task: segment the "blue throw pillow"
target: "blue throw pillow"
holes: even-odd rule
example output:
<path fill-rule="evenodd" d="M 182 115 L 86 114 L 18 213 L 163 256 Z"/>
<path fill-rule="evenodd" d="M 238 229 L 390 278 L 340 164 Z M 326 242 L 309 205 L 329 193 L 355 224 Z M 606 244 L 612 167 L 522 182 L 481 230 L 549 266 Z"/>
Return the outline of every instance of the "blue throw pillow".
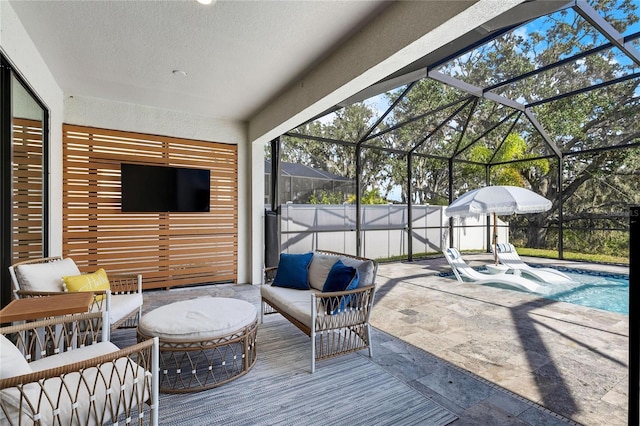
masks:
<path fill-rule="evenodd" d="M 272 285 L 278 287 L 292 288 L 294 289 L 307 290 L 310 288 L 308 282 L 308 268 L 312 259 L 313 253 L 299 254 L 291 254 L 281 253 L 277 271 Z"/>
<path fill-rule="evenodd" d="M 354 267 L 347 266 L 339 259 L 331 268 L 323 286 L 322 292 L 329 292 L 344 291 L 348 289 L 355 289 L 357 286 L 357 282 L 354 278 L 358 272 Z M 352 281 L 355 281 L 355 287 L 352 282 Z"/>
<path fill-rule="evenodd" d="M 331 292 L 351 290 L 356 289 L 358 285 L 359 277 L 357 269 L 349 266 L 344 265 L 342 261 L 338 260 L 332 267 L 324 284 L 322 292 Z M 334 315 L 344 310 L 351 300 L 351 295 L 327 299 L 325 301 L 325 305 L 327 309 L 327 314 Z"/>

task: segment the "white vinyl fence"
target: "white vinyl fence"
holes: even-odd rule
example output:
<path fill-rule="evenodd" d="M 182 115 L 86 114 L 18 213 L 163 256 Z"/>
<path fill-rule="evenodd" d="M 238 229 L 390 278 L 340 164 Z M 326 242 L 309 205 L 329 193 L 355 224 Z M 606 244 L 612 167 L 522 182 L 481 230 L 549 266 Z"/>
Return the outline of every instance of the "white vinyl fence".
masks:
<path fill-rule="evenodd" d="M 352 254 L 356 254 L 356 205 L 325 205 L 287 204 L 281 206 L 281 251 L 291 253 L 302 253 L 317 249 L 329 250 Z M 362 256 L 377 259 L 408 254 L 408 205 L 362 205 Z M 445 206 L 428 206 L 420 205 L 412 207 L 412 216 L 413 227 L 412 234 L 413 254 L 441 252 L 449 246 L 449 222 L 444 213 Z M 486 217 L 454 219 L 454 246 L 462 250 L 476 249 L 487 250 L 487 216 Z M 508 242 L 508 225 L 498 219 L 499 242 Z"/>

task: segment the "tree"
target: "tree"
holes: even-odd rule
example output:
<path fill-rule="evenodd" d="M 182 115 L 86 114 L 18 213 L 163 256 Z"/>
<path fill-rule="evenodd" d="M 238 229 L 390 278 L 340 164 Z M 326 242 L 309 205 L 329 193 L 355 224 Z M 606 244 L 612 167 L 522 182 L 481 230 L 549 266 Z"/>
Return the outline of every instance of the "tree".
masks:
<path fill-rule="evenodd" d="M 553 201 L 553 208 L 547 213 L 517 217 L 528 227 L 527 246 L 545 247 L 550 227 L 557 225 L 560 207 L 567 227 L 624 227 L 622 211 L 628 204 L 640 202 L 637 188 L 639 164 L 640 122 L 637 118 L 640 108 L 640 78 L 636 77 L 594 90 L 588 90 L 548 102 L 539 102 L 635 73 L 635 64 L 616 48 L 609 48 L 537 74 L 502 85 L 504 81 L 600 46 L 608 41 L 583 18 L 571 9 L 565 9 L 509 32 L 442 65 L 439 71 L 496 95 L 525 104 L 537 103 L 529 109 L 545 131 L 543 136 L 524 113 L 483 97 L 474 98 L 467 93 L 428 78 L 385 94 L 388 105 L 397 100 L 398 104 L 366 141 L 367 145 L 386 149 L 362 149 L 364 187 L 377 189 L 384 193 L 399 185 L 403 187 L 402 201 L 448 203 L 449 195 L 458 195 L 484 184 L 511 184 L 528 187 Z M 304 133 L 355 143 L 362 139 L 379 114 L 364 102 L 337 111 L 330 122 L 315 122 L 305 126 Z M 355 176 L 355 148 L 338 143 L 331 146 L 304 141 L 291 150 L 290 156 L 299 148 L 308 152 L 298 160 L 318 163 L 345 176 Z M 631 0 L 603 0 L 593 4 L 600 14 L 620 32 L 638 21 L 637 3 Z M 407 192 L 407 159 L 410 152 L 412 157 L 412 194 Z M 453 158 L 453 194 L 449 194 L 448 160 Z M 598 151 L 604 147 L 629 147 L 608 151 Z M 564 154 L 558 159 L 553 146 Z"/>

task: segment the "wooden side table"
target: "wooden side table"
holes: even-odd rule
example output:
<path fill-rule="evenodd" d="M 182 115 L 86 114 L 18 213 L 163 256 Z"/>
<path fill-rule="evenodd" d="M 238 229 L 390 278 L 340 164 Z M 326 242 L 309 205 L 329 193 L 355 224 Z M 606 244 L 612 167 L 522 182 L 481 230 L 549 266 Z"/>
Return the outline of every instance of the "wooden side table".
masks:
<path fill-rule="evenodd" d="M 87 312 L 93 300 L 93 292 L 71 292 L 58 295 L 40 297 L 17 299 L 12 301 L 4 308 L 0 312 L 0 323 L 8 323 L 18 321 L 28 321 L 62 315 L 81 313 Z"/>

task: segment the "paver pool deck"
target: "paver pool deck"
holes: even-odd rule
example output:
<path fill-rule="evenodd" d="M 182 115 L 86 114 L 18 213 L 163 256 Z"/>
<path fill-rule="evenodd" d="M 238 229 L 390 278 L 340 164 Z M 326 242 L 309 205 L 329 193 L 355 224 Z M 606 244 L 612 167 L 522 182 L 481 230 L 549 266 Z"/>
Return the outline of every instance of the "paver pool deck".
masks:
<path fill-rule="evenodd" d="M 372 313 L 372 325 L 488 381 L 576 422 L 587 425 L 626 425 L 628 404 L 628 316 L 541 298 L 522 292 L 459 282 L 438 273 L 451 271 L 443 257 L 410 262 L 383 263 L 379 266 L 375 307 Z M 628 274 L 628 268 L 532 258 L 525 258 L 529 262 Z M 471 267 L 492 262 L 490 254 L 463 255 Z M 482 402 L 476 394 L 476 400 L 459 402 L 469 407 L 451 407 L 454 412 L 467 409 L 482 411 Z M 446 407 L 450 402 L 436 394 L 433 398 Z M 466 418 L 474 418 L 473 413 L 469 412 Z"/>

